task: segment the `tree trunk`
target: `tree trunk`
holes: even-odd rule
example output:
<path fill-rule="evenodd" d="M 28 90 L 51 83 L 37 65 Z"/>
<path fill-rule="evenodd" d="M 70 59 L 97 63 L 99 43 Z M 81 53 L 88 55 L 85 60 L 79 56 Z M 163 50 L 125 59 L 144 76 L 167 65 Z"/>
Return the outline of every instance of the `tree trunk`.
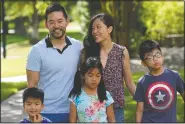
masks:
<path fill-rule="evenodd" d="M 25 19 L 21 17 L 19 17 L 14 20 L 15 26 L 15 33 L 17 34 L 26 36 L 27 34 L 24 24 L 24 21 Z"/>
<path fill-rule="evenodd" d="M 102 11 L 107 13 L 111 15 L 114 19 L 115 24 L 114 35 L 114 39 L 113 37 L 114 42 L 118 43 L 118 44 L 126 46 L 129 50 L 129 46 L 130 38 L 129 40 L 130 26 L 131 26 L 130 22 L 133 17 L 131 16 L 132 14 L 132 10 L 134 6 L 134 5 L 133 1 L 117 1 L 111 0 L 113 1 L 108 1 L 100 0 L 101 7 Z"/>
<path fill-rule="evenodd" d="M 38 11 L 36 7 L 36 1 L 33 1 L 33 6 L 34 12 L 32 18 L 32 22 L 30 36 L 30 44 L 32 44 L 32 45 L 37 43 L 39 40 L 39 30 L 38 32 L 39 26 L 39 18 Z"/>
<path fill-rule="evenodd" d="M 96 14 L 100 11 L 101 7 L 100 2 L 95 0 L 88 0 L 89 5 L 88 3 L 89 7 L 89 9 L 90 11 L 89 10 L 90 17 L 94 16 Z"/>

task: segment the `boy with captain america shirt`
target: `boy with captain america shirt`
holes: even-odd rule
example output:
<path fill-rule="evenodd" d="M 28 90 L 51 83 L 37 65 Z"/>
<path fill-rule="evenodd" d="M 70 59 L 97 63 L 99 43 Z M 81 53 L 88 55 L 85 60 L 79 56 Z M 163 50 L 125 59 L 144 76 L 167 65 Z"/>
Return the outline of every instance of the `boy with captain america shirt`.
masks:
<path fill-rule="evenodd" d="M 142 42 L 139 49 L 139 54 L 142 61 L 142 65 L 146 66 L 149 70 L 149 72 L 139 79 L 134 97 L 135 98 L 133 99 L 137 101 L 136 118 L 136 122 L 148 122 L 146 123 L 153 122 L 176 122 L 176 107 L 177 91 L 180 93 L 184 100 L 184 82 L 176 71 L 173 71 L 162 66 L 163 62 L 163 58 L 159 44 L 156 42 L 151 40 L 147 40 L 143 42 Z"/>

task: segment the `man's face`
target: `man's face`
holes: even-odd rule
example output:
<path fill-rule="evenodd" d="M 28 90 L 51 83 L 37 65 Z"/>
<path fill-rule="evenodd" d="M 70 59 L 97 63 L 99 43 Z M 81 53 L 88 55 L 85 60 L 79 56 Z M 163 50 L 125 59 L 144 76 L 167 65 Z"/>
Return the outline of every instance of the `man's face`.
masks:
<path fill-rule="evenodd" d="M 49 13 L 47 17 L 47 20 L 45 24 L 49 31 L 52 38 L 56 39 L 60 39 L 65 35 L 66 31 L 66 27 L 68 26 L 69 20 L 65 18 L 63 12 L 59 11 L 54 11 L 56 12 Z"/>

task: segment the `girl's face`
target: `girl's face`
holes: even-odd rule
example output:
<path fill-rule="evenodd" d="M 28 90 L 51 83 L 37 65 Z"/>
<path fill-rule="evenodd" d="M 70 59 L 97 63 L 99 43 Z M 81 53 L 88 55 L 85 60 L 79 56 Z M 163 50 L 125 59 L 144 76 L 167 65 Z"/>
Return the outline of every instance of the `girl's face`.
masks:
<path fill-rule="evenodd" d="M 98 18 L 96 19 L 95 19 L 92 25 L 92 34 L 96 42 L 99 43 L 103 41 L 107 40 L 107 38 L 110 38 L 110 34 L 112 31 L 112 26 L 108 27 L 103 23 L 103 21 Z"/>
<path fill-rule="evenodd" d="M 44 104 L 42 104 L 41 100 L 36 98 L 31 98 L 31 97 L 27 99 L 24 104 L 24 109 L 27 114 L 28 112 L 28 115 L 33 117 L 34 116 L 40 113 L 43 108 L 44 108 Z"/>
<path fill-rule="evenodd" d="M 87 71 L 84 77 L 84 86 L 91 89 L 96 89 L 98 86 L 100 82 L 101 78 L 101 74 L 99 70 L 100 69 L 95 68 L 89 69 L 88 73 Z"/>

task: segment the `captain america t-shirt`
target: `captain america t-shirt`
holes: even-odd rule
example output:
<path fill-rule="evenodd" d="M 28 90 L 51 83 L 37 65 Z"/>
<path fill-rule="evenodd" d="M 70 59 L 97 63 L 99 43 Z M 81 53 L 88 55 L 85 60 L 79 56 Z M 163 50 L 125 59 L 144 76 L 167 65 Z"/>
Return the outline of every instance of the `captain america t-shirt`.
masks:
<path fill-rule="evenodd" d="M 177 92 L 181 93 L 180 94 L 184 92 L 184 81 L 182 80 L 177 72 L 167 69 L 165 69 L 163 73 L 161 75 L 157 76 L 150 75 L 149 73 L 140 78 L 138 84 L 137 83 L 137 88 L 134 96 L 134 100 L 136 100 L 138 102 L 144 102 L 144 109 L 142 118 L 142 122 L 176 122 L 176 104 Z"/>

